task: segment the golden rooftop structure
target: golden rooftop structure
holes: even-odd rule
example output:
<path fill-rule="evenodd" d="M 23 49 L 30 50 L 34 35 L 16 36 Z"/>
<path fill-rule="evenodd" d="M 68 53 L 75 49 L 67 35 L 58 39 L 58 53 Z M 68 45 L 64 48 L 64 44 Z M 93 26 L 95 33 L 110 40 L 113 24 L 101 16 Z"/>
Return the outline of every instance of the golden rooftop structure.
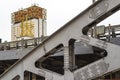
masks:
<path fill-rule="evenodd" d="M 22 20 L 25 21 L 26 19 L 25 18 L 26 14 L 28 16 L 28 20 L 35 18 L 37 19 L 42 18 L 40 19 L 45 19 L 46 21 L 46 10 L 43 8 L 39 7 L 35 5 L 28 8 L 24 9 L 23 9 L 19 11 L 12 13 L 12 23 L 15 23 L 13 24 L 21 22 Z"/>
<path fill-rule="evenodd" d="M 39 7 L 35 5 L 32 6 L 18 11 L 17 12 L 13 12 L 11 17 L 12 21 L 11 36 L 11 40 L 14 41 L 24 39 L 28 39 L 44 36 L 46 36 L 46 9 Z"/>

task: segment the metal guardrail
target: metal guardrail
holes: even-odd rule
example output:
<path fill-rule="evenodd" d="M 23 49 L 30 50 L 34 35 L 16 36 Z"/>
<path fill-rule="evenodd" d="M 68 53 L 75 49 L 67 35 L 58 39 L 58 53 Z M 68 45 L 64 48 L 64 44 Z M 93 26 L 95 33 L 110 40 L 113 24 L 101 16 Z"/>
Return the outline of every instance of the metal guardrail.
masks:
<path fill-rule="evenodd" d="M 111 38 L 109 37 L 115 38 L 116 37 L 120 37 L 120 25 L 110 25 L 109 23 L 109 26 L 103 26 L 105 25 L 98 26 L 96 27 L 96 31 L 97 35 L 96 33 L 97 37 L 97 38 L 101 39 L 102 38 L 106 38 L 104 37 L 109 38 L 107 37 Z M 91 28 L 88 32 L 88 36 L 89 35 L 93 37 L 95 36 L 95 31 L 93 27 L 92 30 Z M 102 27 L 102 28 L 101 29 L 101 27 Z"/>
<path fill-rule="evenodd" d="M 0 51 L 6 50 L 17 49 L 22 48 L 26 48 L 32 46 L 30 47 L 34 47 L 41 43 L 45 38 L 48 38 L 46 37 L 40 37 L 40 38 L 26 39 L 21 39 L 23 40 L 9 42 L 5 41 L 4 43 L 0 43 Z"/>

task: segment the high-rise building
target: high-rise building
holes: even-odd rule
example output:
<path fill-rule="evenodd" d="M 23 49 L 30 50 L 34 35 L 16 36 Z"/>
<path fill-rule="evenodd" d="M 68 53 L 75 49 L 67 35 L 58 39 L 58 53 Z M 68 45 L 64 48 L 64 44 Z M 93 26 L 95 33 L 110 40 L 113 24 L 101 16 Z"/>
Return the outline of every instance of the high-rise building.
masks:
<path fill-rule="evenodd" d="M 46 36 L 46 9 L 39 7 L 35 5 L 32 6 L 24 9 L 22 9 L 16 12 L 12 13 L 11 17 L 12 21 L 11 32 L 11 40 L 14 41 L 24 39 L 28 39 L 44 36 Z"/>

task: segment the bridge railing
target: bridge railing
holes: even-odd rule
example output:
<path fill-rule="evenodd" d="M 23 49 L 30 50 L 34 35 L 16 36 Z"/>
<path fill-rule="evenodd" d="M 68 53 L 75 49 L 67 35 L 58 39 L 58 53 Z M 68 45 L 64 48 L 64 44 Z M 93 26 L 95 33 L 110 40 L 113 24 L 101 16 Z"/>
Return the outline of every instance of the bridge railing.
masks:
<path fill-rule="evenodd" d="M 34 47 L 41 43 L 43 39 L 44 41 L 44 39 L 48 37 L 40 37 L 40 38 L 26 39 L 22 39 L 18 41 L 14 41 L 10 42 L 5 41 L 4 43 L 0 43 L 0 51 L 14 49 L 25 48 L 30 47 Z"/>

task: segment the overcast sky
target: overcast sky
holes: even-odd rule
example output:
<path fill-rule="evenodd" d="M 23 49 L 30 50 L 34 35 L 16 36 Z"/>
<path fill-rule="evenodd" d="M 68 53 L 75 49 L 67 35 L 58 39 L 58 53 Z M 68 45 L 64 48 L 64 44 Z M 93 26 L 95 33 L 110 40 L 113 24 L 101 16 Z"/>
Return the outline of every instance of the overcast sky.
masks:
<path fill-rule="evenodd" d="M 58 29 L 74 17 L 80 13 L 85 9 L 92 4 L 92 0 L 2 0 L 0 3 L 0 20 L 1 18 L 0 23 L 0 38 L 2 38 L 4 42 L 5 40 L 10 41 L 11 39 L 11 13 L 17 11 L 18 11 L 18 9 L 22 8 L 26 8 L 30 6 L 35 3 L 39 5 L 39 6 L 44 8 L 47 9 L 47 34 L 49 35 L 56 31 Z M 115 14 L 117 15 L 113 15 L 120 19 L 120 15 L 119 14 Z M 107 24 L 112 23 L 108 21 L 104 24 Z M 112 17 L 112 21 L 114 19 L 116 19 L 116 17 Z M 115 24 L 114 22 L 113 24 Z"/>

